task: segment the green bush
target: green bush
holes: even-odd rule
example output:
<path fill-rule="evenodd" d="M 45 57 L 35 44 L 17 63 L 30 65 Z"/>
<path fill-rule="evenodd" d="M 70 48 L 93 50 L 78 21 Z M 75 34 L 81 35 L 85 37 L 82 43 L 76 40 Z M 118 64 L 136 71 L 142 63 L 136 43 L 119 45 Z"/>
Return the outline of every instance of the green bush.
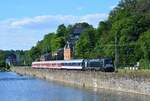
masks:
<path fill-rule="evenodd" d="M 141 59 L 140 62 L 140 69 L 150 69 L 150 61 L 146 59 Z"/>
<path fill-rule="evenodd" d="M 9 71 L 10 70 L 10 66 L 4 62 L 0 62 L 0 71 Z"/>

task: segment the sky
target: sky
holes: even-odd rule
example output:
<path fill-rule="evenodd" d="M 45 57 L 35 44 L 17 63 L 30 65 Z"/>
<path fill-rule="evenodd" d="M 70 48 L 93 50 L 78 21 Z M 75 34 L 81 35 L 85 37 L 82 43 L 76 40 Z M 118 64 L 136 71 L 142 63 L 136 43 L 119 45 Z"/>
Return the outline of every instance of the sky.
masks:
<path fill-rule="evenodd" d="M 44 35 L 51 32 L 55 32 L 58 26 L 58 25 L 62 24 L 69 25 L 67 24 L 72 24 L 80 22 L 87 22 L 95 27 L 97 27 L 99 22 L 107 19 L 109 12 L 117 5 L 120 0 L 1 0 L 0 3 L 0 49 L 5 50 L 28 50 L 38 42 L 38 41 L 43 39 Z"/>

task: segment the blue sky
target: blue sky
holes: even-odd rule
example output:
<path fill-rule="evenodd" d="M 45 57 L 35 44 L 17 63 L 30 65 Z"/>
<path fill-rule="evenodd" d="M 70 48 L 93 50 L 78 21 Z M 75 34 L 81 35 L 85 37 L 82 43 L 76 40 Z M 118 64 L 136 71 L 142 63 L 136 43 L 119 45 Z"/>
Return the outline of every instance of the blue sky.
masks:
<path fill-rule="evenodd" d="M 87 22 L 95 27 L 97 27 L 98 23 L 103 20 L 106 20 L 109 13 L 118 3 L 121 0 L 1 0 L 0 3 L 0 13 L 1 11 L 0 20 L 0 49 L 7 50 L 13 49 L 14 50 L 21 50 L 21 49 L 25 50 L 29 49 L 34 45 L 35 45 L 37 41 L 42 39 L 44 35 L 50 32 L 55 32 L 58 25 L 59 25 L 63 23 L 67 25 L 69 24 L 73 24 L 77 22 Z"/>

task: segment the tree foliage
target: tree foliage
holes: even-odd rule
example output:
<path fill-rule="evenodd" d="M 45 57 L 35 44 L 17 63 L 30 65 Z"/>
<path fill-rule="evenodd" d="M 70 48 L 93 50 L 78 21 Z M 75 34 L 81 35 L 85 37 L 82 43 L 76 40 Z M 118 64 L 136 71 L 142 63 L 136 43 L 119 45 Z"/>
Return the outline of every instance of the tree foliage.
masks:
<path fill-rule="evenodd" d="M 113 9 L 110 13 L 108 20 L 104 22 L 101 22 L 97 30 L 99 34 L 97 35 L 101 38 L 97 41 L 96 50 L 103 54 L 101 54 L 100 55 L 102 56 L 104 55 L 106 56 L 110 56 L 114 58 L 114 48 L 115 48 L 113 44 L 115 44 L 115 37 L 117 37 L 118 41 L 117 43 L 119 52 L 119 63 L 123 65 L 137 64 L 135 63 L 142 60 L 141 65 L 141 67 L 143 63 L 147 65 L 147 67 L 149 66 L 150 62 L 149 63 L 150 58 L 148 58 L 149 56 L 149 49 L 147 48 L 148 46 L 145 42 L 149 43 L 148 42 L 150 34 L 149 35 L 150 25 L 150 1 L 148 0 L 121 0 L 118 5 L 118 6 Z M 107 37 L 103 35 L 105 35 L 106 33 Z M 109 21 L 109 26 L 108 24 Z"/>
<path fill-rule="evenodd" d="M 91 58 L 91 54 L 93 53 L 93 50 L 95 46 L 95 29 L 93 28 L 89 28 L 87 29 L 81 34 L 80 38 L 77 43 L 75 48 L 76 54 L 77 57 L 84 58 Z"/>

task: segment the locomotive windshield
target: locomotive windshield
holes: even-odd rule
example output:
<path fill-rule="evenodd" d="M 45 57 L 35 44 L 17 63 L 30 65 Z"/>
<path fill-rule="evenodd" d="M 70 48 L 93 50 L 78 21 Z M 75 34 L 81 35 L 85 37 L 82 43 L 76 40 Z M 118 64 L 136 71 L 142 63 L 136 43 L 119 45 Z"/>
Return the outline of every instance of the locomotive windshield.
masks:
<path fill-rule="evenodd" d="M 108 64 L 113 64 L 112 59 L 105 59 L 105 65 Z"/>
<path fill-rule="evenodd" d="M 88 62 L 87 65 L 87 67 L 101 67 L 103 64 L 102 60 L 101 62 L 100 59 L 90 59 L 86 62 Z"/>
<path fill-rule="evenodd" d="M 89 64 L 89 68 L 90 66 L 93 67 L 99 67 L 100 66 L 100 62 L 90 62 Z"/>

